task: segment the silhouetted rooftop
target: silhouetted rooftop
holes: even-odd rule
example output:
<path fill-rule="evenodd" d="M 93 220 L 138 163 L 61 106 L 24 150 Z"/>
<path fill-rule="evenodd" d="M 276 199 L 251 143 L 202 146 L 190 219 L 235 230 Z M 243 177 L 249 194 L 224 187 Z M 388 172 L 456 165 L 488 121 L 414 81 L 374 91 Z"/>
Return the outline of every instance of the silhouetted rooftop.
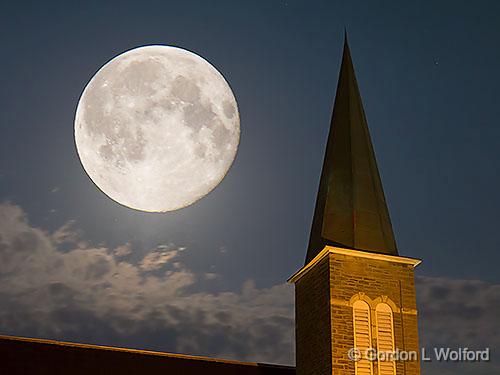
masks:
<path fill-rule="evenodd" d="M 197 375 L 201 374 L 242 375 L 295 375 L 295 367 L 255 363 L 159 352 L 92 345 L 63 342 L 48 340 L 7 336 L 0 336 L 0 374 L 14 375 L 19 374 L 81 375 L 98 374 L 146 374 L 168 374 Z"/>

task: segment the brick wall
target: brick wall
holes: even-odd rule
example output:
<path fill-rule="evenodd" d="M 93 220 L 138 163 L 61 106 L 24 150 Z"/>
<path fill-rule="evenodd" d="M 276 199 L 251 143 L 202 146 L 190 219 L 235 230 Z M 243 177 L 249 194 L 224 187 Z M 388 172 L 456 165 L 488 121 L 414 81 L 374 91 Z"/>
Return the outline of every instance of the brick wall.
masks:
<path fill-rule="evenodd" d="M 354 363 L 347 358 L 347 351 L 354 346 L 354 336 L 352 320 L 352 309 L 350 305 L 351 298 L 360 292 L 364 294 L 374 312 L 377 301 L 385 297 L 396 306 L 397 310 L 393 311 L 395 348 L 402 350 L 412 350 L 419 351 L 418 342 L 418 330 L 416 312 L 416 303 L 413 266 L 408 264 L 330 253 L 329 257 L 330 269 L 330 291 L 332 306 L 331 315 L 332 325 L 333 373 L 340 375 L 354 374 Z M 419 362 L 402 361 L 397 363 L 397 375 L 419 375 Z M 374 326 L 372 332 L 373 341 L 372 345 L 376 349 L 376 331 Z M 403 305 L 403 313 L 399 312 Z M 376 320 L 372 319 L 372 326 Z"/>
<path fill-rule="evenodd" d="M 330 273 L 329 260 L 326 258 L 317 264 L 298 281 L 295 288 L 296 294 L 296 371 L 297 375 L 316 375 L 331 374 L 332 365 L 331 337 L 330 286 Z"/>
<path fill-rule="evenodd" d="M 367 301 L 372 309 L 372 329 L 373 347 L 376 348 L 376 335 L 374 314 L 376 303 L 384 301 L 393 307 L 395 347 L 400 350 L 419 352 L 413 265 L 408 264 L 334 253 L 330 253 L 296 281 L 296 325 L 297 375 L 309 374 L 316 375 L 355 375 L 355 363 L 348 358 L 348 350 L 354 346 L 353 320 L 351 303 L 357 298 Z M 397 375 L 420 375 L 419 361 L 398 361 L 396 367 Z M 377 366 L 374 362 L 374 374 L 377 374 Z"/>

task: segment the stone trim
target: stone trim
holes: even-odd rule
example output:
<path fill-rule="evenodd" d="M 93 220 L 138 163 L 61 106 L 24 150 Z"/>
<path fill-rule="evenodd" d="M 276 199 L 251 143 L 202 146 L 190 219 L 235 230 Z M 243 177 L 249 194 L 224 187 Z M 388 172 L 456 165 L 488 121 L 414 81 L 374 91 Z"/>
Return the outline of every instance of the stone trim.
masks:
<path fill-rule="evenodd" d="M 400 263 L 412 265 L 414 268 L 422 262 L 420 259 L 397 256 L 377 253 L 373 253 L 364 251 L 340 248 L 330 246 L 326 246 L 316 257 L 294 274 L 286 281 L 289 283 L 295 283 L 316 264 L 328 255 L 331 254 L 338 254 L 357 257 L 388 261 L 395 263 Z"/>

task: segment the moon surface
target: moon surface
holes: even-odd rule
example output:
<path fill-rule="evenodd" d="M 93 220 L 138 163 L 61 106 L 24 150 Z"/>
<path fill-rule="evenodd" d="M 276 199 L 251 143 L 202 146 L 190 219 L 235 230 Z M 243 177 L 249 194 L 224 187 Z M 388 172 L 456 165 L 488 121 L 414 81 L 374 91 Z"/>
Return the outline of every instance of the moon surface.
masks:
<path fill-rule="evenodd" d="M 186 207 L 206 195 L 222 181 L 235 157 L 240 139 L 240 123 L 236 100 L 225 78 L 209 63 L 198 55 L 177 47 L 155 45 L 137 48 L 126 52 L 112 59 L 97 72 L 85 88 L 78 104 L 75 119 L 75 142 L 82 165 L 94 183 L 110 198 L 121 204 L 134 209 L 151 212 L 166 212 Z"/>

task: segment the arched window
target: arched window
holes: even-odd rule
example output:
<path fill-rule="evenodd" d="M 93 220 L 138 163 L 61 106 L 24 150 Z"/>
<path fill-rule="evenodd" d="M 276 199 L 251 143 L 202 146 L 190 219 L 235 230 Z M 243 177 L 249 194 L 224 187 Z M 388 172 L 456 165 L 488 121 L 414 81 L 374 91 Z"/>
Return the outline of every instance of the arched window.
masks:
<path fill-rule="evenodd" d="M 372 375 L 373 373 L 372 362 L 365 358 L 365 353 L 367 349 L 371 348 L 371 328 L 370 307 L 365 301 L 359 300 L 353 303 L 353 307 L 354 343 L 354 347 L 358 349 L 363 356 L 361 360 L 355 362 L 355 375 Z"/>
<path fill-rule="evenodd" d="M 376 307 L 377 344 L 377 351 L 379 355 L 385 353 L 393 353 L 395 348 L 394 341 L 393 313 L 391 307 L 385 303 L 379 303 Z M 395 362 L 386 356 L 382 356 L 383 360 L 379 357 L 378 366 L 378 375 L 396 375 Z"/>

